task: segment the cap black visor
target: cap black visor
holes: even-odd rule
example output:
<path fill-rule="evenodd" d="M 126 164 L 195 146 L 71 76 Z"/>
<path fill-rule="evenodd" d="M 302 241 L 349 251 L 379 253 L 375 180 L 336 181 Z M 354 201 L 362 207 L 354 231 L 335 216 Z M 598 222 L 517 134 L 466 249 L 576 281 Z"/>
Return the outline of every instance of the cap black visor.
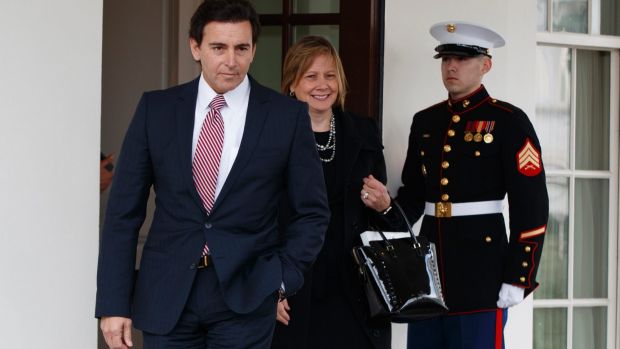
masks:
<path fill-rule="evenodd" d="M 455 44 L 444 44 L 436 47 L 435 50 L 437 53 L 433 58 L 439 58 L 445 56 L 453 56 L 470 57 L 474 57 L 480 55 L 484 55 L 490 57 L 487 49 L 482 47 L 473 45 Z"/>

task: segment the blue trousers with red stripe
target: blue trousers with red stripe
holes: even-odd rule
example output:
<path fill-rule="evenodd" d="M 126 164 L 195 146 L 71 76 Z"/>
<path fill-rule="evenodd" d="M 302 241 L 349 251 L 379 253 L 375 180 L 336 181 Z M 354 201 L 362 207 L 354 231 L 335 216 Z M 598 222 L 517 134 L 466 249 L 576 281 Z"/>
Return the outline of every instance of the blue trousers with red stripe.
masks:
<path fill-rule="evenodd" d="M 463 315 L 458 315 L 442 316 L 424 320 L 420 320 L 409 323 L 408 330 L 407 349 L 504 349 L 503 330 L 507 320 L 508 309 L 499 309 L 496 311 L 482 312 Z"/>

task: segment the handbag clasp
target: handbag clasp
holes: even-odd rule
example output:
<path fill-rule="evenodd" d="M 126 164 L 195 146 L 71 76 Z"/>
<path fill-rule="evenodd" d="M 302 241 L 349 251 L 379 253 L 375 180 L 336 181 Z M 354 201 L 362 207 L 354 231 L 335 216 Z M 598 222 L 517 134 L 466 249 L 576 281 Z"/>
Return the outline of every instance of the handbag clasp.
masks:
<path fill-rule="evenodd" d="M 439 218 L 447 218 L 451 217 L 451 202 L 438 202 L 436 203 L 435 204 L 435 216 Z"/>

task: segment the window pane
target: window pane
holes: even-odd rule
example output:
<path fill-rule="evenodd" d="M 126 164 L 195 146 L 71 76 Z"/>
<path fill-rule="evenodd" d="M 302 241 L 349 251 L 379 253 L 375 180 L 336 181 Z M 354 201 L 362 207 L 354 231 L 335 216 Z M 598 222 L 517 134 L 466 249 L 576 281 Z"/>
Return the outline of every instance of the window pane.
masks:
<path fill-rule="evenodd" d="M 555 177 L 547 177 L 547 186 L 549 197 L 550 209 L 544 246 L 537 278 L 540 284 L 539 288 L 534 294 L 535 299 L 566 299 L 568 294 L 568 254 L 569 248 L 568 244 L 569 206 L 569 182 L 567 178 Z"/>
<path fill-rule="evenodd" d="M 261 33 L 254 60 L 249 71 L 254 78 L 262 84 L 280 92 L 282 56 L 282 30 L 280 26 L 265 26 L 261 28 Z"/>
<path fill-rule="evenodd" d="M 620 3 L 616 0 L 601 0 L 601 34 L 606 35 L 613 35 L 617 36 L 620 35 Z"/>
<path fill-rule="evenodd" d="M 567 343 L 567 310 L 562 308 L 552 309 L 554 308 L 534 308 L 534 349 L 566 349 Z"/>
<path fill-rule="evenodd" d="M 535 124 L 541 144 L 544 164 L 547 170 L 552 169 L 569 169 L 569 164 L 570 115 L 571 103 L 570 91 L 571 87 L 571 50 L 566 48 L 543 46 L 537 46 L 537 99 Z"/>
<path fill-rule="evenodd" d="M 340 0 L 295 0 L 293 5 L 294 13 L 339 13 L 340 4 Z"/>
<path fill-rule="evenodd" d="M 607 179 L 575 179 L 575 201 L 574 262 L 574 298 L 607 298 L 608 258 L 608 217 L 609 209 L 608 205 L 609 185 Z"/>
<path fill-rule="evenodd" d="M 609 98 L 610 92 L 610 52 L 577 50 L 576 99 L 576 145 L 575 150 L 576 154 L 576 169 L 591 170 L 609 170 L 609 124 L 610 102 Z"/>
<path fill-rule="evenodd" d="M 588 4 L 588 0 L 553 0 L 553 31 L 562 31 L 580 33 L 587 33 Z"/>
<path fill-rule="evenodd" d="M 537 26 L 537 30 L 540 31 L 548 31 L 547 20 L 547 8 L 548 0 L 537 0 L 538 17 Z"/>
<path fill-rule="evenodd" d="M 294 27 L 294 33 L 293 40 L 296 41 L 303 36 L 312 35 L 322 36 L 328 39 L 337 50 L 339 49 L 339 25 L 300 25 Z"/>
<path fill-rule="evenodd" d="M 575 308 L 574 311 L 573 334 L 573 348 L 603 349 L 607 347 L 606 343 L 607 331 L 607 309 L 604 307 L 596 307 L 592 308 Z"/>
<path fill-rule="evenodd" d="M 283 9 L 282 6 L 283 3 L 282 0 L 248 0 L 254 7 L 259 14 L 282 14 Z"/>

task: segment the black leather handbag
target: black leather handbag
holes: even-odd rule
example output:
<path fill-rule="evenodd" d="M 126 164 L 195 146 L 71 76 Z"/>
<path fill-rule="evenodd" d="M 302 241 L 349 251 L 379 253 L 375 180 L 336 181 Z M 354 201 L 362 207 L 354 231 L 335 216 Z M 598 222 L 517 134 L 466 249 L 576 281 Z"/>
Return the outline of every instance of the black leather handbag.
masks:
<path fill-rule="evenodd" d="M 353 248 L 353 255 L 359 269 L 364 285 L 369 307 L 370 316 L 372 320 L 388 319 L 392 322 L 407 322 L 412 320 L 423 319 L 443 314 L 448 311 L 443 298 L 436 257 L 435 246 L 423 236 L 415 236 L 408 220 L 398 202 L 393 201 L 394 205 L 403 217 L 408 227 L 408 231 L 395 233 L 378 231 L 367 231 L 360 234 L 364 245 Z"/>

